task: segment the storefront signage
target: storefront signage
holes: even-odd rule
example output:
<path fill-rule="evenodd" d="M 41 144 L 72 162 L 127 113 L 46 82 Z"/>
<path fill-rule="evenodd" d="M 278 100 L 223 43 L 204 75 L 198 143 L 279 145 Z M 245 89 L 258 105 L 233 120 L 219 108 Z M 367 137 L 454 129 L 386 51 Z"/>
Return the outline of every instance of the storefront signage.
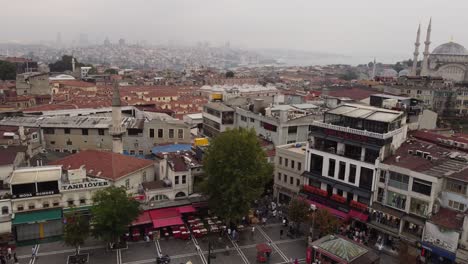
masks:
<path fill-rule="evenodd" d="M 437 226 L 427 221 L 425 225 L 425 230 L 423 238 L 423 242 L 426 242 L 443 249 L 447 250 L 451 252 L 456 252 L 458 245 L 459 237 L 459 233 L 454 231 L 441 229 Z"/>
<path fill-rule="evenodd" d="M 27 193 L 13 194 L 12 197 L 14 199 L 26 198 L 40 196 L 44 196 L 57 194 L 60 192 L 57 190 L 49 190 L 51 191 L 46 191 L 31 193 Z"/>
<path fill-rule="evenodd" d="M 62 190 L 70 190 L 83 189 L 87 189 L 99 187 L 107 187 L 109 186 L 109 182 L 107 181 L 97 181 L 95 182 L 91 182 L 79 183 L 62 185 Z"/>

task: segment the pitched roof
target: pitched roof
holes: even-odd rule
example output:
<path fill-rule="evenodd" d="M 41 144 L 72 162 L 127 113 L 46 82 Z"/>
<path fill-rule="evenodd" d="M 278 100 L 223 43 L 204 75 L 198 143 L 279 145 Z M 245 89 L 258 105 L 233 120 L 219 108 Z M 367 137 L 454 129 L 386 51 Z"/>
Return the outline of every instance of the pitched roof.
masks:
<path fill-rule="evenodd" d="M 85 150 L 62 159 L 51 162 L 50 165 L 62 165 L 65 170 L 70 169 L 77 169 L 84 165 L 88 175 L 95 177 L 107 179 L 115 181 L 129 174 L 139 170 L 153 165 L 153 161 L 133 157 L 106 151 L 90 150 Z"/>
<path fill-rule="evenodd" d="M 438 212 L 431 217 L 430 220 L 433 223 L 437 225 L 445 228 L 450 229 L 462 230 L 463 227 L 464 215 L 462 212 L 460 212 L 446 208 L 440 208 Z"/>
<path fill-rule="evenodd" d="M 13 164 L 15 160 L 18 153 L 21 152 L 25 152 L 27 148 L 28 147 L 20 146 L 11 146 L 7 148 L 0 147 L 0 166 Z"/>

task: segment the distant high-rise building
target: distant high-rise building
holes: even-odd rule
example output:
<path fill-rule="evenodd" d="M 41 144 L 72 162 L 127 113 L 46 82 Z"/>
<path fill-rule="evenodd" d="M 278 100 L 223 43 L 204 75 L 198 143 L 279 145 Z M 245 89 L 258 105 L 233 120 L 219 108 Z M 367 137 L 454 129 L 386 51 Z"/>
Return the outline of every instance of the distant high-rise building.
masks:
<path fill-rule="evenodd" d="M 119 45 L 123 46 L 127 44 L 126 43 L 125 39 L 121 38 L 120 40 L 119 38 Z"/>
<path fill-rule="evenodd" d="M 110 46 L 111 45 L 110 41 L 108 37 L 106 37 L 104 41 L 104 45 L 106 46 Z"/>
<path fill-rule="evenodd" d="M 88 35 L 84 33 L 81 33 L 79 37 L 79 45 L 83 46 L 87 46 L 89 43 L 88 39 Z"/>
<path fill-rule="evenodd" d="M 62 39 L 61 32 L 57 32 L 56 40 L 56 44 L 57 46 L 61 46 L 62 44 Z"/>

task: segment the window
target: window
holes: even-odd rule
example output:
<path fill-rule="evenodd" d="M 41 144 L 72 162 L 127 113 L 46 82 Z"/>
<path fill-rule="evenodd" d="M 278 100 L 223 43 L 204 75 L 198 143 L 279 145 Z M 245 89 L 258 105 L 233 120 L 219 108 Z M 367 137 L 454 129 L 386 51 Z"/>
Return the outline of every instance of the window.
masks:
<path fill-rule="evenodd" d="M 147 180 L 147 176 L 146 171 L 143 171 L 142 176 L 142 182 L 146 182 Z"/>
<path fill-rule="evenodd" d="M 388 185 L 396 188 L 404 190 L 408 190 L 409 176 L 398 173 L 391 171 L 390 170 L 390 175 L 388 183 Z"/>
<path fill-rule="evenodd" d="M 293 185 L 294 181 L 294 179 L 291 175 L 290 180 L 290 184 Z"/>
<path fill-rule="evenodd" d="M 450 207 L 456 210 L 463 211 L 465 210 L 465 204 L 463 204 L 463 203 L 451 200 L 449 200 L 449 207 Z"/>
<path fill-rule="evenodd" d="M 163 129 L 158 129 L 158 138 L 163 138 L 164 134 L 163 136 Z"/>
<path fill-rule="evenodd" d="M 33 203 L 29 203 L 28 208 L 31 210 L 35 209 L 35 204 Z"/>
<path fill-rule="evenodd" d="M 316 155 L 311 153 L 310 172 L 314 172 L 321 175 L 322 173 L 323 160 L 323 156 Z"/>
<path fill-rule="evenodd" d="M 175 185 L 179 184 L 179 176 L 175 176 Z"/>
<path fill-rule="evenodd" d="M 406 202 L 407 198 L 405 195 L 390 191 L 387 191 L 387 205 L 389 205 L 389 206 L 403 210 L 405 210 L 406 206 Z"/>
<path fill-rule="evenodd" d="M 419 179 L 415 179 L 413 180 L 412 191 L 429 196 L 431 195 L 432 183 L 430 182 Z"/>
<path fill-rule="evenodd" d="M 130 181 L 131 180 L 127 179 L 125 181 L 125 186 L 128 190 L 130 187 Z"/>
<path fill-rule="evenodd" d="M 178 139 L 183 139 L 184 137 L 184 130 L 182 129 L 178 129 Z"/>
<path fill-rule="evenodd" d="M 149 134 L 150 138 L 154 138 L 154 129 L 149 129 Z"/>
<path fill-rule="evenodd" d="M 71 140 L 69 138 L 66 142 L 67 145 L 72 145 L 73 144 Z"/>
<path fill-rule="evenodd" d="M 278 172 L 278 181 L 281 181 L 281 174 L 282 173 Z"/>
<path fill-rule="evenodd" d="M 182 175 L 182 184 L 186 184 L 186 175 Z"/>
<path fill-rule="evenodd" d="M 82 129 L 82 135 L 88 135 L 88 129 Z"/>
<path fill-rule="evenodd" d="M 343 180 L 345 179 L 346 163 L 341 161 L 339 162 L 339 166 L 338 179 Z"/>
<path fill-rule="evenodd" d="M 130 155 L 135 155 L 135 150 L 130 150 Z"/>
<path fill-rule="evenodd" d="M 298 170 L 300 171 L 302 169 L 302 165 L 301 162 L 298 162 L 297 167 Z"/>
<path fill-rule="evenodd" d="M 279 157 L 279 165 L 282 165 L 282 157 Z"/>
<path fill-rule="evenodd" d="M 104 134 L 104 129 L 98 129 L 98 135 L 99 135 L 103 136 Z"/>
<path fill-rule="evenodd" d="M 70 134 L 70 128 L 65 128 L 64 130 L 64 134 Z"/>
<path fill-rule="evenodd" d="M 300 186 L 300 180 L 298 179 L 296 179 L 296 186 Z"/>
<path fill-rule="evenodd" d="M 241 121 L 246 122 L 247 122 L 247 117 L 241 115 Z"/>
<path fill-rule="evenodd" d="M 140 155 L 144 155 L 144 154 L 143 150 L 139 150 L 138 153 Z"/>
<path fill-rule="evenodd" d="M 330 177 L 334 177 L 335 169 L 335 160 L 333 159 L 329 159 L 328 175 Z"/>
<path fill-rule="evenodd" d="M 380 171 L 379 182 L 384 183 L 385 183 L 386 178 L 385 175 L 386 172 L 383 170 Z"/>
<path fill-rule="evenodd" d="M 355 183 L 356 177 L 357 168 L 356 165 L 350 164 L 350 168 L 348 182 L 353 183 Z"/>
<path fill-rule="evenodd" d="M 45 134 L 55 134 L 54 128 L 45 128 L 43 129 L 44 133 Z"/>
<path fill-rule="evenodd" d="M 3 206 L 2 209 L 2 215 L 4 215 L 9 214 L 9 210 L 8 206 Z"/>
<path fill-rule="evenodd" d="M 55 141 L 50 141 L 51 146 L 52 145 L 55 145 Z"/>
<path fill-rule="evenodd" d="M 426 215 L 427 217 L 429 207 L 429 203 L 415 198 L 411 198 L 410 208 L 410 212 L 417 215 L 425 217 Z"/>
<path fill-rule="evenodd" d="M 286 157 L 285 160 L 285 167 L 287 167 L 289 163 L 288 161 L 289 161 Z"/>
<path fill-rule="evenodd" d="M 23 211 L 24 209 L 23 205 L 18 205 L 17 207 L 17 211 Z"/>
<path fill-rule="evenodd" d="M 43 208 L 49 208 L 50 205 L 48 201 L 44 201 L 46 202 L 43 202 Z"/>
<path fill-rule="evenodd" d="M 372 186 L 373 176 L 373 171 L 374 170 L 363 167 L 361 167 L 361 169 L 359 187 L 364 189 L 371 190 Z"/>
<path fill-rule="evenodd" d="M 297 133 L 297 126 L 292 126 L 288 127 L 288 134 L 293 134 Z"/>
<path fill-rule="evenodd" d="M 81 199 L 80 197 L 79 203 L 80 201 L 80 205 L 82 205 L 86 204 L 86 200 L 83 196 Z"/>
<path fill-rule="evenodd" d="M 467 184 L 460 181 L 451 180 L 447 180 L 446 187 L 447 190 L 453 192 L 465 195 L 467 190 Z"/>
<path fill-rule="evenodd" d="M 384 197 L 384 189 L 379 187 L 378 190 L 377 201 L 381 203 L 383 203 Z"/>
<path fill-rule="evenodd" d="M 295 161 L 293 160 L 291 160 L 291 168 L 294 169 L 295 165 Z"/>
<path fill-rule="evenodd" d="M 169 138 L 172 138 L 170 139 L 174 138 L 174 129 L 169 129 Z"/>
<path fill-rule="evenodd" d="M 58 204 L 60 204 L 58 200 L 54 200 L 56 201 L 53 201 L 53 206 L 56 207 L 60 205 Z"/>
<path fill-rule="evenodd" d="M 74 205 L 74 201 L 70 199 L 67 201 L 68 206 L 70 207 Z"/>
<path fill-rule="evenodd" d="M 283 176 L 283 180 L 286 184 L 287 180 L 287 176 L 285 173 Z"/>
<path fill-rule="evenodd" d="M 339 189 L 337 189 L 337 193 L 338 195 L 343 197 L 343 190 Z"/>

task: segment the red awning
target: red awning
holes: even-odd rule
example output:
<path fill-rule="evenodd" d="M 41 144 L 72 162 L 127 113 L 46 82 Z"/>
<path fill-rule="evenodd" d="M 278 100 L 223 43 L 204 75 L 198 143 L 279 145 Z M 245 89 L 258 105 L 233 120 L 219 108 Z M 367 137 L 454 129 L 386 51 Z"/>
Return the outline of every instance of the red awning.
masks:
<path fill-rule="evenodd" d="M 164 208 L 162 209 L 156 209 L 149 211 L 152 220 L 165 218 L 180 217 L 180 212 L 176 209 L 178 208 Z"/>
<path fill-rule="evenodd" d="M 352 210 L 350 210 L 349 214 L 348 212 L 349 217 L 350 217 L 359 221 L 366 223 L 368 219 L 368 215 L 364 213 L 358 211 Z"/>
<path fill-rule="evenodd" d="M 347 220 L 348 218 L 348 214 L 346 214 L 346 213 L 329 207 L 325 205 L 321 204 L 317 202 L 306 199 L 306 200 L 309 204 L 313 204 L 314 205 L 319 209 L 326 210 L 328 211 L 332 214 L 344 220 Z"/>
<path fill-rule="evenodd" d="M 181 206 L 177 208 L 180 214 L 181 213 L 191 213 L 196 211 L 196 209 L 191 205 L 187 205 L 185 206 Z"/>
<path fill-rule="evenodd" d="M 133 221 L 131 225 L 134 226 L 139 225 L 148 224 L 152 223 L 152 221 L 150 217 L 150 215 L 148 211 L 145 211 L 139 215 L 137 219 Z"/>
<path fill-rule="evenodd" d="M 184 224 L 181 218 L 179 217 L 171 217 L 171 218 L 153 219 L 153 227 L 156 228 L 171 226 L 177 226 L 182 225 Z"/>

